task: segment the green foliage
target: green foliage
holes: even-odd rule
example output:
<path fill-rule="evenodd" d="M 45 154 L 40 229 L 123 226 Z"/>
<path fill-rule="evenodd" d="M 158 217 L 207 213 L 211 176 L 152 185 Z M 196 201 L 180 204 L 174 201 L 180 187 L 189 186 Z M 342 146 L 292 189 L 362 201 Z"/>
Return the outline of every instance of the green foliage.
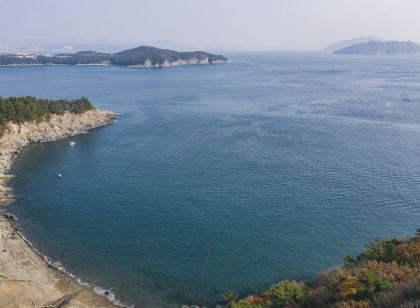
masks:
<path fill-rule="evenodd" d="M 223 295 L 226 305 L 227 308 L 231 308 L 235 307 L 235 304 L 238 299 L 238 297 L 233 291 L 229 291 L 225 293 L 224 296 Z"/>
<path fill-rule="evenodd" d="M 66 112 L 70 112 L 80 114 L 92 109 L 94 109 L 90 101 L 86 98 L 82 98 L 74 100 L 56 100 L 38 99 L 34 97 L 27 96 L 25 97 L 14 97 L 4 98 L 0 97 L 0 137 L 5 130 L 7 122 L 22 123 L 30 121 L 41 121 L 52 114 L 62 114 Z"/>
<path fill-rule="evenodd" d="M 237 298 L 233 292 L 229 292 L 224 295 L 227 308 L 264 308 L 287 307 L 298 307 L 306 302 L 307 288 L 303 282 L 283 280 L 268 290 L 257 296 L 250 296 L 244 299 L 237 301 Z"/>
<path fill-rule="evenodd" d="M 366 261 L 372 261 L 374 260 L 384 262 L 388 262 L 393 260 L 394 254 L 396 248 L 399 243 L 397 239 L 383 240 L 377 238 L 377 239 L 368 243 L 365 250 L 357 257 L 357 261 L 361 262 Z"/>
<path fill-rule="evenodd" d="M 364 269 L 362 272 L 362 276 L 359 280 L 360 286 L 361 286 L 356 296 L 359 299 L 370 299 L 376 294 L 382 291 L 387 290 L 391 288 L 392 284 L 379 276 L 378 274 L 373 271 L 369 269 Z"/>
<path fill-rule="evenodd" d="M 236 308 L 315 307 L 357 308 L 380 307 L 403 307 L 399 303 L 407 303 L 406 307 L 417 307 L 420 302 L 420 230 L 418 230 L 415 237 L 402 240 L 393 239 L 387 240 L 376 239 L 368 244 L 358 257 L 345 256 L 345 265 L 317 276 L 313 279 L 304 282 L 290 281 L 282 281 L 262 293 L 238 300 L 232 291 L 229 296 L 225 296 L 227 307 Z"/>
<path fill-rule="evenodd" d="M 352 265 L 356 263 L 357 262 L 355 258 L 354 257 L 350 255 L 346 255 L 344 258 L 344 264 L 347 265 Z"/>
<path fill-rule="evenodd" d="M 284 305 L 288 303 L 303 303 L 306 297 L 306 288 L 303 282 L 289 281 L 285 280 L 280 282 L 273 287 L 267 291 L 263 293 L 263 296 L 269 298 L 270 302 L 275 305 L 272 307 L 277 307 L 280 305 Z"/>

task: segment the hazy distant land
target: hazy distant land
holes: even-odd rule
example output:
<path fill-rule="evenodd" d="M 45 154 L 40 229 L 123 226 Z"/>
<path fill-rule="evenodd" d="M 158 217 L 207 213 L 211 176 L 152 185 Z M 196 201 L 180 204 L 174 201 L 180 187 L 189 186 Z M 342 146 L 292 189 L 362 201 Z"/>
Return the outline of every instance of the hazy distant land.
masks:
<path fill-rule="evenodd" d="M 365 38 L 360 38 L 352 40 L 339 42 L 339 43 L 331 45 L 323 50 L 335 54 L 358 55 L 413 55 L 420 54 L 420 46 L 414 42 L 408 41 L 400 42 L 402 41 L 386 41 L 374 39 L 370 39 L 370 36 Z"/>
<path fill-rule="evenodd" d="M 13 53 L 0 55 L 0 66 L 7 66 L 38 65 L 115 65 L 133 67 L 168 67 L 182 65 L 205 64 L 218 64 L 225 63 L 229 60 L 221 55 L 217 55 L 201 51 L 189 52 L 180 52 L 166 49 L 162 49 L 146 46 L 141 46 L 136 48 L 126 50 L 112 54 L 93 51 L 82 51 L 74 53 L 64 53 L 47 55 L 43 54 L 23 53 Z"/>
<path fill-rule="evenodd" d="M 354 39 L 346 40 L 341 41 L 330 45 L 324 48 L 323 52 L 331 53 L 335 52 L 347 47 L 353 46 L 353 45 L 366 43 L 370 41 L 377 41 L 382 42 L 385 40 L 371 36 L 366 36 L 364 37 L 359 37 Z"/>

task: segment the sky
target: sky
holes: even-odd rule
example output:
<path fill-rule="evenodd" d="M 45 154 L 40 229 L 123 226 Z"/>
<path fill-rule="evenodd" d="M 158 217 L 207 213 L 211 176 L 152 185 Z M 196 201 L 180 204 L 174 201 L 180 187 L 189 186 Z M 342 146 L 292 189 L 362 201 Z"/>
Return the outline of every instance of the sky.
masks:
<path fill-rule="evenodd" d="M 81 41 L 109 42 L 113 44 L 130 45 L 151 44 L 190 49 L 230 50 L 317 50 L 335 42 L 362 36 L 372 36 L 388 40 L 409 40 L 420 42 L 420 0 L 70 0 L 0 0 L 0 42 L 45 42 L 58 43 Z"/>

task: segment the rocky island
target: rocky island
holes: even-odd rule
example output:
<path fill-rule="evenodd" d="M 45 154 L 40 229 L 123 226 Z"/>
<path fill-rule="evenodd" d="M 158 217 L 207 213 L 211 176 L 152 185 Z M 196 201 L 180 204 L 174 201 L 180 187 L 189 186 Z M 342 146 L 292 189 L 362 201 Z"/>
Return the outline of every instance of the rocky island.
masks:
<path fill-rule="evenodd" d="M 6 54 L 0 55 L 0 66 L 46 65 L 113 65 L 131 67 L 167 67 L 183 65 L 206 64 L 220 64 L 225 63 L 229 60 L 221 55 L 217 55 L 201 51 L 189 52 L 180 52 L 166 49 L 162 49 L 146 46 L 139 47 L 122 51 L 114 54 L 104 53 L 93 51 L 82 51 L 74 53 L 66 53 L 50 55 L 23 53 Z"/>
<path fill-rule="evenodd" d="M 15 227 L 14 221 L 18 219 L 15 215 L 5 212 L 5 207 L 12 197 L 12 193 L 7 184 L 11 176 L 7 174 L 9 168 L 14 158 L 25 145 L 32 142 L 46 142 L 66 138 L 112 122 L 116 114 L 111 112 L 95 109 L 87 98 L 69 101 L 65 100 L 40 100 L 32 97 L 0 98 L 0 243 L 0 295 L 2 307 L 61 307 L 65 305 L 71 307 L 116 307 L 111 302 L 61 272 L 62 268 L 58 260 L 50 264 L 28 244 Z M 111 295 L 106 291 L 104 295 Z"/>

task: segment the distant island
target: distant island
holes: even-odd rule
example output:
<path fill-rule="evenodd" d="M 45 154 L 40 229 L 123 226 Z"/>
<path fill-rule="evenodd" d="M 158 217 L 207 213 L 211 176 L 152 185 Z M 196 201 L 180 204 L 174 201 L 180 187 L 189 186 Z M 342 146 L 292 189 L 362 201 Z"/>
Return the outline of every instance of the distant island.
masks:
<path fill-rule="evenodd" d="M 363 37 L 359 37 L 354 39 L 346 40 L 341 41 L 330 45 L 326 47 L 325 47 L 323 51 L 329 53 L 334 53 L 334 52 L 345 48 L 353 45 L 366 43 L 370 41 L 374 41 L 385 42 L 382 39 L 371 36 L 367 36 Z"/>
<path fill-rule="evenodd" d="M 397 41 L 369 41 L 364 43 L 352 45 L 333 52 L 333 54 L 348 55 L 416 55 L 420 54 L 420 46 L 414 42 L 408 41 L 403 42 Z"/>
<path fill-rule="evenodd" d="M 16 53 L 0 55 L 0 66 L 14 66 L 37 65 L 113 65 L 131 67 L 142 67 L 146 68 L 157 67 L 167 67 L 183 65 L 204 64 L 220 64 L 225 63 L 229 60 L 221 55 L 217 55 L 201 51 L 189 52 L 180 52 L 166 49 L 162 49 L 146 46 L 141 46 L 136 48 L 131 49 L 112 54 L 93 51 L 82 51 L 74 53 L 64 53 L 49 55 L 26 53 Z"/>

